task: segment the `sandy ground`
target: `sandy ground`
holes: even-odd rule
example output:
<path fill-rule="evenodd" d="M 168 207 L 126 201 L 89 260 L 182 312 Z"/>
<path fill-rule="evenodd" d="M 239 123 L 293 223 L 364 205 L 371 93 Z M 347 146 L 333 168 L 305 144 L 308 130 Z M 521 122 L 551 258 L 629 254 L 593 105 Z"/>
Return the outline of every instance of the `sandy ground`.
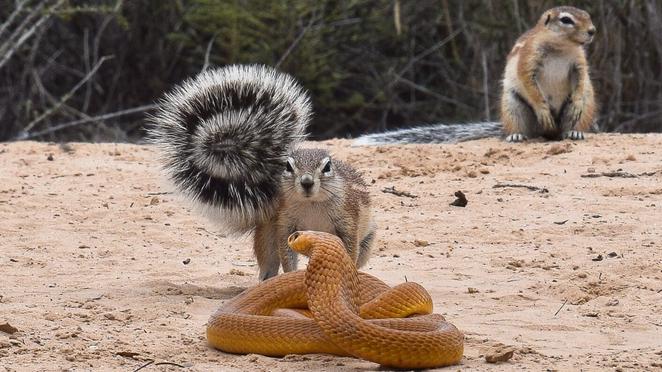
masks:
<path fill-rule="evenodd" d="M 414 280 L 430 290 L 437 309 L 466 334 L 465 359 L 454 370 L 660 370 L 662 364 L 662 135 L 593 135 L 588 141 L 511 145 L 492 139 L 452 145 L 352 148 L 347 140 L 318 143 L 363 171 L 371 189 L 379 234 L 367 271 L 392 284 Z M 212 223 L 192 212 L 160 177 L 154 148 L 120 144 L 48 144 L 25 142 L 0 145 L 0 370 L 134 370 L 152 361 L 144 370 L 379 370 L 375 363 L 323 355 L 293 356 L 280 359 L 254 355 L 227 355 L 207 347 L 203 333 L 207 318 L 220 304 L 258 281 L 249 238 L 222 237 Z M 484 357 L 502 345 L 514 349 L 514 357 L 503 364 L 487 364 Z M 469 202 L 465 208 L 450 206 L 458 189 L 465 193 Z M 418 196 L 414 199 L 381 192 L 391 186 Z M 540 187 L 540 191 L 517 187 L 493 187 L 505 183 Z"/>

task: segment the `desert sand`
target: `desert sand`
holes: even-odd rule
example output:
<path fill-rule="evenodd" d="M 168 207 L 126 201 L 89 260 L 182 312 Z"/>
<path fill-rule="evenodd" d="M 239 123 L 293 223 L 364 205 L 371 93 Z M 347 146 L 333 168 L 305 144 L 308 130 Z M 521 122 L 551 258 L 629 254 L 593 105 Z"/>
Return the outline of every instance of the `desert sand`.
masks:
<path fill-rule="evenodd" d="M 662 135 L 600 135 L 581 142 L 536 142 L 514 145 L 491 139 L 444 145 L 373 147 L 354 148 L 347 139 L 316 143 L 363 171 L 374 199 L 374 212 L 379 228 L 373 255 L 365 270 L 393 285 L 407 280 L 421 283 L 434 297 L 435 309 L 467 335 L 463 363 L 447 370 L 660 370 L 662 362 Z M 206 320 L 219 305 L 258 281 L 249 237 L 224 237 L 215 224 L 194 212 L 162 178 L 154 147 L 123 144 L 54 144 L 22 142 L 0 145 L 0 366 L 7 370 L 137 370 L 248 370 L 380 370 L 378 365 L 365 361 L 325 355 L 290 356 L 283 358 L 225 354 L 207 347 L 204 333 Z M 514 350 L 511 360 L 497 364 L 487 363 L 484 356 Z M 467 207 L 450 206 L 456 191 L 462 191 L 468 200 Z M 382 190 L 392 187 L 416 197 L 394 195 Z"/>

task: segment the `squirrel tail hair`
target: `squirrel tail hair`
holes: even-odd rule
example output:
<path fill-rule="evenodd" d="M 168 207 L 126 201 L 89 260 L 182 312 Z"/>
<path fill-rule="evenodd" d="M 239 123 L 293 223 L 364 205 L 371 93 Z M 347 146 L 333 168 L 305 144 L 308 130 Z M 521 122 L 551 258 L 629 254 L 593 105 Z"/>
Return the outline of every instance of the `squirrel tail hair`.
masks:
<path fill-rule="evenodd" d="M 403 129 L 360 136 L 353 143 L 354 146 L 400 144 L 450 143 L 490 137 L 498 137 L 501 133 L 501 124 L 498 122 L 479 122 L 477 123 L 455 124 L 440 124 Z"/>
<path fill-rule="evenodd" d="M 214 220 L 220 220 L 227 233 L 241 234 L 249 232 L 259 223 L 269 218 L 275 210 L 288 152 L 292 146 L 303 140 L 312 112 L 309 95 L 291 76 L 262 65 L 231 65 L 224 67 L 205 71 L 183 83 L 164 95 L 156 112 L 148 118 L 148 139 L 160 149 L 161 159 L 165 173 L 181 194 L 190 199 Z"/>

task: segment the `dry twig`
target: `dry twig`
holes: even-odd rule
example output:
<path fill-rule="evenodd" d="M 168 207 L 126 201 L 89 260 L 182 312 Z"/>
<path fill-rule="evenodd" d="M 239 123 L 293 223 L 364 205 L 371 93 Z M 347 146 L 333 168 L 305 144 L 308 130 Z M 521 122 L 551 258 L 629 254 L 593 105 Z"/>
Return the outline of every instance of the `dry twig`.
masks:
<path fill-rule="evenodd" d="M 406 191 L 402 191 L 396 190 L 395 186 L 390 186 L 392 187 L 386 187 L 381 191 L 384 193 L 388 193 L 396 195 L 396 196 L 413 198 L 417 198 L 419 196 L 410 193 Z"/>
<path fill-rule="evenodd" d="M 548 193 L 549 191 L 547 188 L 520 184 L 509 184 L 511 183 L 501 184 L 501 183 L 493 186 L 493 188 L 525 188 L 531 191 L 538 191 L 541 193 Z"/>

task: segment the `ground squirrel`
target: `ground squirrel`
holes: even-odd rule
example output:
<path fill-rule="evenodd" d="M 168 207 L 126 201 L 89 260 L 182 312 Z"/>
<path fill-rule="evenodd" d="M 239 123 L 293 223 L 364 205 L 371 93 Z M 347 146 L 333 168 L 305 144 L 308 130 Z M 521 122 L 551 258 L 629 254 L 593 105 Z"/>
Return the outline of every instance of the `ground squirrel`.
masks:
<path fill-rule="evenodd" d="M 299 149 L 297 145 L 303 140 L 312 109 L 307 93 L 293 78 L 268 67 L 255 65 L 245 66 L 234 65 L 206 71 L 176 87 L 161 100 L 157 111 L 150 119 L 149 139 L 159 147 L 165 173 L 178 190 L 229 233 L 234 234 L 254 233 L 254 252 L 258 261 L 260 281 L 276 275 L 281 264 L 286 272 L 297 268 L 296 256 L 287 246 L 287 238 L 292 229 L 311 229 L 337 234 L 358 266 L 365 264 L 375 234 L 370 212 L 369 196 L 361 176 L 347 164 L 333 160 L 325 150 Z"/>
<path fill-rule="evenodd" d="M 375 231 L 370 212 L 370 200 L 365 183 L 360 174 L 349 165 L 337 160 L 332 160 L 328 152 L 321 149 L 296 149 L 291 152 L 284 171 L 277 213 L 269 220 L 257 225 L 254 242 L 254 249 L 260 268 L 260 278 L 264 279 L 276 275 L 280 264 L 285 272 L 297 269 L 297 254 L 291 250 L 287 244 L 288 236 L 298 230 L 310 230 L 327 232 L 337 235 L 342 241 L 350 256 L 359 268 L 367 262 L 374 237 Z"/>
<path fill-rule="evenodd" d="M 592 41 L 596 30 L 588 13 L 575 7 L 564 6 L 551 9 L 543 13 L 535 27 L 521 36 L 509 54 L 503 80 L 503 89 L 501 105 L 501 117 L 507 141 L 518 142 L 530 137 L 544 136 L 550 138 L 564 137 L 576 140 L 584 138 L 583 132 L 589 130 L 593 122 L 596 109 L 593 89 L 590 79 L 584 47 Z"/>
<path fill-rule="evenodd" d="M 497 136 L 502 129 L 507 141 L 518 142 L 528 138 L 541 136 L 551 139 L 569 138 L 575 140 L 584 138 L 583 132 L 589 130 L 594 124 L 596 109 L 593 89 L 589 76 L 584 46 L 590 43 L 596 30 L 587 12 L 573 7 L 561 6 L 544 12 L 536 26 L 521 36 L 508 56 L 504 75 L 501 105 L 501 123 L 489 122 L 458 124 L 440 124 L 392 131 L 361 136 L 355 141 L 354 145 L 374 145 L 404 143 L 444 143 Z"/>

